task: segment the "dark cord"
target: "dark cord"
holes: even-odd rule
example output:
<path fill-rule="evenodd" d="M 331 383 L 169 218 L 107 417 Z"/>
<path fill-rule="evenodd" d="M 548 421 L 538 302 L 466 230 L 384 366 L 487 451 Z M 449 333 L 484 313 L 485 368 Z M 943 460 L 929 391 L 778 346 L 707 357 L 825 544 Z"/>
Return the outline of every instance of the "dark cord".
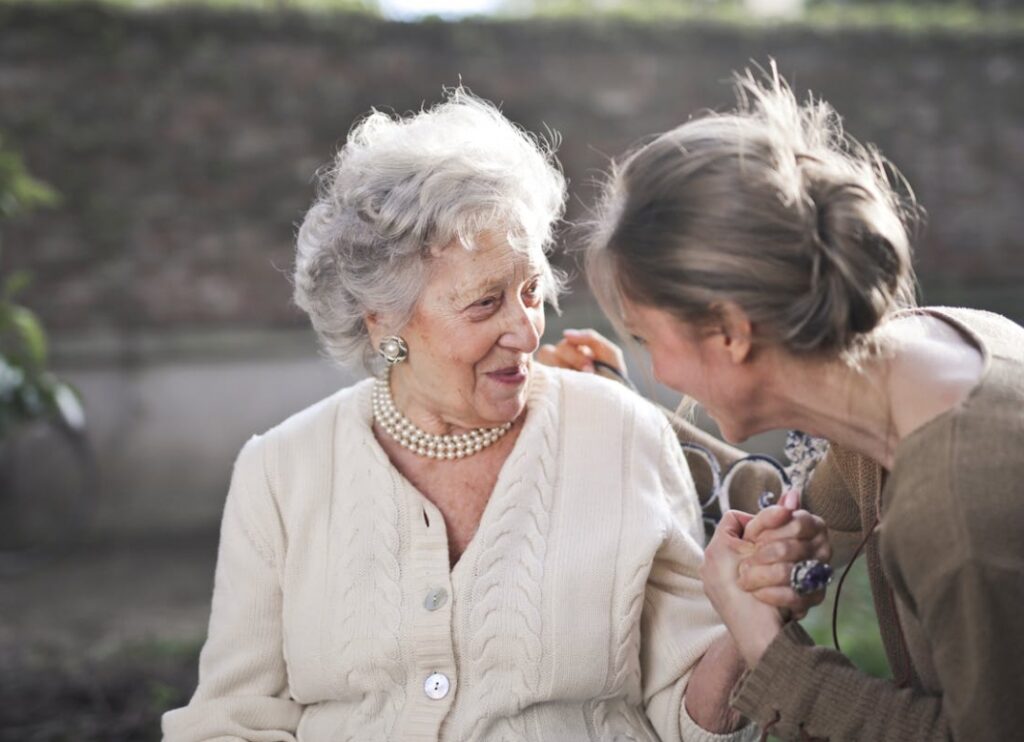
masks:
<path fill-rule="evenodd" d="M 625 385 L 634 391 L 638 391 L 636 387 L 624 372 L 609 363 L 594 359 L 592 363 L 596 370 L 601 369 L 611 373 L 620 381 Z"/>

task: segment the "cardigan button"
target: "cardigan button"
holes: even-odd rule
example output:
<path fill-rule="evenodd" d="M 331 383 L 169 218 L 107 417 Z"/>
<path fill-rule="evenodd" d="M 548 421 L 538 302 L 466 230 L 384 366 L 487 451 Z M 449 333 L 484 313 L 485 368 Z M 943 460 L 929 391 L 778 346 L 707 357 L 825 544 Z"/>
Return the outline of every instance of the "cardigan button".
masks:
<path fill-rule="evenodd" d="M 441 700 L 447 695 L 450 689 L 450 682 L 448 677 L 441 673 L 433 673 L 425 679 L 424 688 L 427 697 L 433 700 Z"/>
<path fill-rule="evenodd" d="M 429 591 L 424 602 L 424 607 L 429 611 L 435 611 L 443 606 L 446 602 L 448 597 L 447 592 L 444 588 L 439 588 Z"/>

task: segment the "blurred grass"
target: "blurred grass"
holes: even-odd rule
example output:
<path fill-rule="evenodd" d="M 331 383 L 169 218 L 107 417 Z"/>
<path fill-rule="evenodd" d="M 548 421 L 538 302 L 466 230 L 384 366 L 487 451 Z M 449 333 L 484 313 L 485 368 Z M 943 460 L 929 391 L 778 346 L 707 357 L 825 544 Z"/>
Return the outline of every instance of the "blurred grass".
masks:
<path fill-rule="evenodd" d="M 0 677 L 0 742 L 158 742 L 160 738 L 160 718 L 163 712 L 187 703 L 195 687 L 200 643 L 157 640 L 123 648 L 107 657 L 74 662 L 54 662 L 53 658 L 25 662 Z"/>
<path fill-rule="evenodd" d="M 153 8 L 176 8 L 242 9 L 271 12 L 297 10 L 365 15 L 375 17 L 381 17 L 378 3 L 374 0 L 0 0 L 0 4 L 19 5 L 17 4 L 55 6 L 98 5 L 143 10 Z"/>

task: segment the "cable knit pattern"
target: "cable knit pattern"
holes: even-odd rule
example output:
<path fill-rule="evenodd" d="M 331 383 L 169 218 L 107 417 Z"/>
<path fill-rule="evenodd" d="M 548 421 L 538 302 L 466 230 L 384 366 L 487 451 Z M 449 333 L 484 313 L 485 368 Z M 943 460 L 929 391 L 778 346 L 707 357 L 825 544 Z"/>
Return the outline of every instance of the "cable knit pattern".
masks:
<path fill-rule="evenodd" d="M 317 404 L 250 443 L 238 459 L 225 516 L 209 635 L 201 663 L 199 687 L 189 706 L 169 712 L 162 719 L 166 742 L 325 742 L 329 740 L 501 742 L 704 741 L 681 712 L 687 675 L 706 648 L 724 630 L 699 587 L 700 546 L 687 534 L 701 525 L 676 521 L 697 508 L 671 508 L 667 493 L 696 497 L 680 451 L 672 466 L 663 466 L 662 417 L 652 406 L 610 381 L 536 367 L 524 425 L 498 477 L 477 532 L 453 571 L 449 568 L 446 527 L 440 511 L 394 468 L 372 434 L 370 379 Z M 268 440 L 280 456 L 263 456 Z"/>
<path fill-rule="evenodd" d="M 639 739 L 633 735 L 637 723 L 627 715 L 628 706 L 620 702 L 623 696 L 632 705 L 639 706 L 641 671 L 639 660 L 640 630 L 640 616 L 644 603 L 644 589 L 651 566 L 647 561 L 635 570 L 626 593 L 630 598 L 628 608 L 618 626 L 619 639 L 614 656 L 612 681 L 607 696 L 597 701 L 593 711 L 594 727 L 601 731 L 601 739 L 632 742 Z"/>
<path fill-rule="evenodd" d="M 557 456 L 557 410 L 551 397 L 534 392 L 529 415 L 540 419 L 530 421 L 529 439 L 515 449 L 501 476 L 510 480 L 506 488 L 499 483 L 493 504 L 495 516 L 481 536 L 488 545 L 475 565 L 476 580 L 471 618 L 471 650 L 475 686 L 466 688 L 480 712 L 463 740 L 521 740 L 527 737 L 521 712 L 529 699 L 519 689 L 526 689 L 531 697 L 539 692 L 542 655 L 542 584 Z"/>
<path fill-rule="evenodd" d="M 627 583 L 624 594 L 627 598 L 627 606 L 618 623 L 611 677 L 610 690 L 617 694 L 624 694 L 629 702 L 636 705 L 641 704 L 640 689 L 640 679 L 641 671 L 639 661 L 640 635 L 640 617 L 644 604 L 646 582 L 654 557 L 653 552 L 648 559 L 639 562 Z M 624 427 L 624 440 L 631 442 L 637 431 L 634 418 L 630 414 Z M 624 480 L 632 479 L 631 471 L 632 459 L 628 457 L 624 461 Z"/>
<path fill-rule="evenodd" d="M 657 742 L 657 737 L 648 730 L 649 723 L 643 717 L 641 707 L 632 705 L 621 698 L 601 699 L 595 705 L 594 714 L 595 726 L 599 731 L 597 739 L 618 742 Z"/>
<path fill-rule="evenodd" d="M 613 640 L 613 658 L 608 687 L 603 697 L 594 704 L 592 716 L 595 729 L 600 730 L 600 738 L 625 742 L 636 742 L 638 738 L 633 734 L 637 723 L 626 714 L 627 706 L 617 701 L 623 695 L 630 703 L 637 706 L 641 704 L 640 692 L 641 670 L 639 660 L 640 634 L 640 617 L 644 604 L 646 583 L 654 556 L 652 552 L 650 560 L 644 560 L 634 569 L 623 594 L 627 597 L 626 608 L 618 622 Z M 625 439 L 630 440 L 635 431 L 630 418 L 625 430 Z M 626 478 L 630 478 L 627 469 Z"/>
<path fill-rule="evenodd" d="M 641 564 L 628 584 L 627 594 L 631 596 L 629 606 L 620 623 L 619 629 L 620 637 L 614 663 L 615 672 L 612 690 L 617 693 L 622 694 L 632 703 L 637 704 L 641 703 L 640 692 L 641 670 L 639 660 L 640 632 L 640 616 L 644 603 L 644 588 L 651 566 L 651 562 Z"/>
<path fill-rule="evenodd" d="M 334 536 L 342 541 L 336 577 L 339 583 L 339 596 L 334 602 L 343 610 L 334 629 L 340 650 L 331 664 L 345 676 L 341 684 L 362 695 L 362 699 L 344 724 L 346 740 L 387 739 L 401 701 L 401 689 L 406 679 L 399 643 L 399 632 L 402 616 L 401 567 L 399 563 L 398 498 L 399 488 L 395 473 L 380 448 L 363 445 L 361 459 L 368 456 L 379 465 L 369 469 L 369 482 L 351 482 L 338 513 L 339 526 Z M 368 490 L 378 492 L 376 507 L 368 508 L 355 493 Z M 368 640 L 377 648 L 376 656 L 367 664 L 365 649 Z"/>

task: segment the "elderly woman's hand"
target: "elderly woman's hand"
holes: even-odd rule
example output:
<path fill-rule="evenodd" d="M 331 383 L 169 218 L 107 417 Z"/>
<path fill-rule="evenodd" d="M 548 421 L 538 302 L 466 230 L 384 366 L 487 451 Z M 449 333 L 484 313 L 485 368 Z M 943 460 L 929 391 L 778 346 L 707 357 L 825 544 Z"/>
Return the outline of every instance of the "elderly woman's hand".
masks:
<path fill-rule="evenodd" d="M 802 595 L 797 593 L 791 586 L 791 575 L 795 564 L 805 560 L 815 560 L 827 564 L 833 556 L 826 525 L 822 519 L 804 510 L 797 509 L 799 501 L 795 492 L 787 492 L 779 505 L 767 508 L 750 520 L 744 531 L 744 540 L 751 545 L 751 551 L 739 564 L 739 586 L 763 602 L 787 611 L 792 618 L 803 618 L 810 608 L 824 601 L 825 589 Z"/>
<path fill-rule="evenodd" d="M 701 572 L 704 590 L 712 604 L 724 621 L 748 667 L 755 666 L 782 627 L 782 619 L 777 609 L 757 598 L 739 585 L 739 566 L 744 559 L 750 557 L 756 548 L 755 544 L 744 539 L 745 530 L 755 517 L 738 511 L 727 511 L 718 526 L 706 550 Z"/>
<path fill-rule="evenodd" d="M 621 349 L 614 343 L 593 329 L 575 330 L 566 328 L 563 332 L 563 338 L 557 345 L 545 344 L 540 347 L 536 355 L 538 361 L 547 365 L 591 373 L 595 372 L 594 361 L 605 363 L 621 373 L 625 372 L 625 361 Z"/>

